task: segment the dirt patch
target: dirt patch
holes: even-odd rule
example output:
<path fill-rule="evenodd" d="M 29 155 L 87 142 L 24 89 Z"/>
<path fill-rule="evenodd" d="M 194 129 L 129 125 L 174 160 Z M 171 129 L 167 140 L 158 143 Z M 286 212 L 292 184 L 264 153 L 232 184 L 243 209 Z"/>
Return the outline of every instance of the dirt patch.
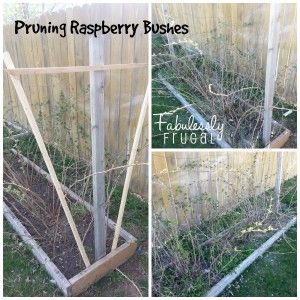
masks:
<path fill-rule="evenodd" d="M 60 270 L 68 279 L 77 274 L 85 268 L 70 228 L 54 188 L 46 179 L 29 166 L 23 164 L 16 158 L 10 162 L 10 165 L 5 164 L 4 169 L 4 183 L 5 181 L 4 196 L 5 202 L 47 254 Z M 80 206 L 69 198 L 67 198 L 68 203 L 71 210 L 80 236 L 83 240 L 84 245 L 91 262 L 95 261 L 93 250 L 94 246 L 93 229 L 93 218 L 91 213 L 82 206 Z M 107 227 L 107 252 L 110 252 L 113 236 L 113 232 Z M 119 244 L 125 242 L 121 238 Z"/>

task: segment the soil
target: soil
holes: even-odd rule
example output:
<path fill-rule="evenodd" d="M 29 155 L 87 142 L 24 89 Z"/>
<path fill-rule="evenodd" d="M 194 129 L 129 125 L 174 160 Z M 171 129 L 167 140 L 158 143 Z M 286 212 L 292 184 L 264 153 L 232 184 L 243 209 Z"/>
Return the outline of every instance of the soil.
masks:
<path fill-rule="evenodd" d="M 22 186 L 10 190 L 4 189 L 4 196 L 5 202 L 29 232 L 68 280 L 85 268 L 70 228 L 54 188 L 47 180 L 28 165 L 23 165 L 19 160 L 14 159 L 10 166 L 4 165 L 4 182 L 11 182 L 15 186 Z M 73 213 L 74 220 L 77 226 L 77 228 L 91 262 L 94 262 L 94 257 L 93 250 L 94 246 L 93 229 L 93 219 L 91 213 L 85 209 L 80 209 L 78 213 Z M 110 252 L 112 242 L 113 234 L 112 230 L 107 227 L 107 252 Z M 71 199 L 67 198 L 69 206 L 76 204 Z M 123 244 L 124 240 L 120 239 L 119 244 Z"/>

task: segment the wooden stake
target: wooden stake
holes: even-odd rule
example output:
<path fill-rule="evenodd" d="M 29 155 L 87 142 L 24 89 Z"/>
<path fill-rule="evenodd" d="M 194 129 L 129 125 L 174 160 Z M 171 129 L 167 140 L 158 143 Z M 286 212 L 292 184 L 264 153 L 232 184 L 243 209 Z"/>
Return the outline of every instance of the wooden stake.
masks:
<path fill-rule="evenodd" d="M 94 240 L 95 260 L 98 260 L 106 255 L 106 232 L 105 209 L 105 173 L 103 172 L 105 169 L 105 151 L 104 142 L 105 138 L 104 121 L 105 117 L 104 106 L 104 73 L 100 71 L 95 72 L 90 72 L 90 101 L 91 123 L 92 162 L 93 182 L 93 204 L 94 208 L 93 212 L 94 216 Z M 97 64 L 104 64 L 104 38 L 102 35 L 99 39 L 92 37 L 89 40 L 89 59 L 90 65 Z"/>
<path fill-rule="evenodd" d="M 279 21 L 280 13 L 280 4 L 276 3 L 270 3 L 270 15 L 269 30 L 268 45 L 267 62 L 266 69 L 265 92 L 264 110 L 263 129 L 263 141 L 266 147 L 270 142 L 271 130 L 272 120 L 273 102 L 275 86 L 277 66 L 278 54 L 278 49 L 280 30 L 280 19 Z"/>
<path fill-rule="evenodd" d="M 278 214 L 280 207 L 280 201 L 281 183 L 282 178 L 283 160 L 283 152 L 277 152 L 277 164 L 276 168 L 275 187 L 275 193 L 274 204 L 274 208 L 273 208 Z"/>
<path fill-rule="evenodd" d="M 90 266 L 90 263 L 82 242 L 78 232 L 74 221 L 68 206 L 60 184 L 48 153 L 44 142 L 31 109 L 30 105 L 19 78 L 11 74 L 10 77 L 14 86 L 19 99 L 21 103 L 35 138 L 41 152 L 46 165 L 52 179 L 53 184 L 55 188 L 64 211 L 73 234 L 75 240 L 81 255 L 86 267 Z M 3 53 L 3 59 L 5 64 L 7 68 L 13 69 L 14 65 L 10 56 L 8 52 Z"/>
<path fill-rule="evenodd" d="M 128 64 L 111 64 L 109 65 L 99 64 L 87 66 L 75 66 L 53 67 L 48 67 L 26 68 L 18 68 L 12 69 L 10 68 L 6 70 L 9 74 L 14 75 L 21 75 L 28 74 L 26 75 L 46 74 L 50 74 L 73 73 L 80 72 L 103 71 L 118 70 L 131 69 L 142 68 L 147 66 L 147 64 L 145 63 L 130 63 Z"/>
<path fill-rule="evenodd" d="M 148 99 L 149 87 L 147 87 L 138 121 L 132 148 L 129 161 L 128 163 L 129 167 L 127 169 L 121 200 L 118 216 L 116 226 L 114 237 L 112 245 L 112 251 L 116 249 L 119 237 L 124 213 L 127 197 L 128 191 L 133 169 L 133 164 L 134 164 L 138 146 L 145 117 L 147 109 L 148 103 Z"/>

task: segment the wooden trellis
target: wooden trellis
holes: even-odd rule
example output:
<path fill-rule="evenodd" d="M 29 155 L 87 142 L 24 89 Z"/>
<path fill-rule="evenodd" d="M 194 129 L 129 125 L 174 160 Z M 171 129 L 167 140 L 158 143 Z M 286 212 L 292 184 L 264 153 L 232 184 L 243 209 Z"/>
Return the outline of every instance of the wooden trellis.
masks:
<path fill-rule="evenodd" d="M 105 216 L 105 191 L 104 130 L 104 80 L 103 72 L 107 70 L 114 70 L 143 68 L 147 66 L 143 63 L 117 64 L 105 65 L 103 61 L 103 52 L 101 40 L 90 39 L 90 66 L 51 67 L 35 68 L 15 68 L 9 53 L 4 52 L 4 62 L 17 94 L 19 100 L 23 108 L 29 123 L 49 172 L 46 176 L 53 184 L 55 188 L 71 229 L 86 269 L 69 280 L 65 278 L 33 239 L 28 232 L 5 204 L 4 215 L 23 240 L 32 247 L 32 252 L 56 282 L 66 296 L 77 295 L 85 290 L 93 283 L 110 271 L 116 268 L 134 254 L 136 247 L 136 239 L 121 228 L 124 211 L 134 163 L 148 104 L 148 88 L 145 94 L 130 156 L 119 212 L 118 219 L 116 224 Z M 41 134 L 20 80 L 20 75 L 69 73 L 72 72 L 90 72 L 91 121 L 92 143 L 93 187 L 93 206 L 87 207 L 94 215 L 95 262 L 91 264 L 66 201 L 64 192 L 68 194 L 73 200 L 81 202 L 87 206 L 86 202 L 60 183 L 58 179 Z M 115 230 L 112 251 L 106 256 L 106 225 Z M 125 239 L 125 243 L 118 247 L 117 246 L 120 235 Z M 45 175 L 43 170 L 39 172 Z M 31 163 L 27 158 L 27 163 Z"/>

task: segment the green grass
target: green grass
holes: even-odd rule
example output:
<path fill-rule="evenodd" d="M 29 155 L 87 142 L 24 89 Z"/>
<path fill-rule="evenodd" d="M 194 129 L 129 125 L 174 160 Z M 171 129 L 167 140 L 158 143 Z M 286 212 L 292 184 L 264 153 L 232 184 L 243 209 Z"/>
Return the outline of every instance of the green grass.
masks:
<path fill-rule="evenodd" d="M 12 135 L 12 130 L 11 130 L 6 126 L 4 124 L 3 129 L 3 135 L 4 139 L 6 137 L 8 137 Z"/>
<path fill-rule="evenodd" d="M 33 256 L 30 250 L 19 238 L 5 220 L 4 222 L 4 236 L 3 267 L 4 280 L 3 281 L 3 295 L 6 297 L 35 297 L 39 296 L 43 297 L 60 296 L 64 296 L 54 283 L 52 283 L 50 277 Z M 87 295 L 104 296 L 126 296 L 126 291 L 122 291 L 119 286 L 128 281 L 118 272 L 114 271 L 107 274 L 103 279 L 92 285 L 86 293 Z M 133 278 L 140 287 L 142 291 L 146 292 L 145 283 Z"/>
<path fill-rule="evenodd" d="M 207 290 L 208 286 L 206 281 L 203 277 L 199 275 L 192 279 L 189 274 L 183 275 L 179 277 L 173 270 L 169 269 L 165 273 L 166 279 L 165 280 L 167 284 L 162 287 L 161 294 L 165 297 L 198 297 L 202 295 L 203 291 Z"/>
<path fill-rule="evenodd" d="M 69 207 L 71 213 L 74 218 L 79 218 L 84 216 L 88 213 L 88 209 L 83 205 L 79 203 L 71 203 Z"/>
<path fill-rule="evenodd" d="M 259 297 L 269 297 L 273 296 L 282 297 L 297 297 L 297 250 L 296 252 L 297 244 L 297 232 L 295 226 L 287 232 L 287 234 L 281 240 L 277 242 L 260 258 L 252 265 L 224 292 L 223 296 L 246 297 L 244 296 Z"/>
<path fill-rule="evenodd" d="M 234 296 L 238 297 L 245 296 L 296 296 L 296 271 L 297 267 L 296 254 L 296 229 L 294 228 L 287 233 L 286 238 L 275 244 L 263 257 L 240 276 L 238 280 L 225 291 L 223 296 Z M 178 274 L 173 268 L 168 268 L 164 274 L 163 285 L 161 292 L 161 296 L 203 296 L 209 289 L 209 285 L 206 279 L 200 273 L 196 274 L 186 272 L 182 274 Z M 223 253 L 222 259 L 216 264 L 216 270 L 221 278 L 225 276 L 235 268 L 240 263 L 245 259 L 266 240 L 268 236 L 238 246 L 238 251 L 234 252 L 230 251 Z M 182 258 L 184 257 L 187 264 L 190 260 L 192 246 L 181 238 L 180 249 L 178 248 L 178 253 Z M 216 257 L 221 250 L 216 247 L 208 247 L 203 248 L 202 257 L 203 261 L 209 261 L 210 256 Z"/>
<path fill-rule="evenodd" d="M 215 236 L 227 229 L 244 220 L 247 215 L 244 212 L 243 202 L 238 207 L 221 215 L 218 215 L 198 225 L 192 226 L 188 228 L 182 228 L 179 233 L 165 243 L 163 249 L 156 251 L 161 251 L 160 261 L 170 261 L 174 262 L 178 259 L 181 264 L 177 262 L 169 267 L 166 268 L 165 272 L 155 274 L 154 280 L 162 280 L 160 287 L 160 296 L 203 296 L 211 286 L 206 277 L 198 270 L 208 269 L 210 274 L 214 274 L 221 278 L 225 276 L 229 273 L 260 246 L 271 236 L 276 232 L 268 231 L 260 234 L 252 233 L 240 235 L 242 229 L 244 229 L 256 226 L 254 222 L 241 227 L 235 233 L 235 238 L 230 242 L 230 246 L 224 243 L 224 239 L 220 239 L 210 244 L 198 247 L 210 237 Z M 268 265 L 255 269 L 254 274 L 260 272 L 260 274 L 274 274 L 279 273 L 282 267 L 284 275 L 277 279 L 274 286 L 278 285 L 278 291 L 273 291 L 265 295 L 270 295 L 273 293 L 277 295 L 286 295 L 286 287 L 280 289 L 278 282 L 286 277 L 290 284 L 291 295 L 293 295 L 293 285 L 295 289 L 295 271 L 288 272 L 293 264 L 296 270 L 295 252 L 296 244 L 295 238 L 296 234 L 291 229 L 287 236 L 289 243 L 283 243 L 278 249 L 274 246 L 281 254 L 274 256 L 279 265 L 276 273 L 272 273 L 274 268 Z M 289 215 L 295 215 L 297 199 L 296 189 L 297 177 L 294 177 L 282 183 L 282 196 L 281 200 L 282 204 L 281 213 Z M 261 204 L 273 195 L 275 189 L 271 189 L 265 192 L 265 197 L 257 197 L 249 199 L 245 206 L 249 206 L 251 202 L 254 206 Z M 251 291 L 251 285 L 257 284 L 257 290 L 262 289 L 261 294 L 265 293 L 263 284 L 260 288 L 261 279 L 254 283 L 255 278 L 247 288 L 246 286 L 245 291 Z M 196 273 L 193 269 L 196 257 L 201 266 L 196 266 Z M 277 218 L 275 214 L 268 218 Z M 168 227 L 168 222 L 164 222 L 167 229 Z M 249 292 L 249 296 L 257 296 L 255 295 Z M 243 296 L 241 293 L 234 296 Z M 266 282 L 271 278 L 265 278 Z M 160 267 L 158 264 L 157 268 L 159 271 Z M 270 253 L 276 250 L 269 250 Z M 187 268 L 182 268 L 183 264 Z M 236 286 L 241 286 L 238 282 Z"/>
<path fill-rule="evenodd" d="M 137 230 L 141 232 L 140 239 L 143 240 L 147 240 L 148 236 L 148 203 L 142 201 L 136 197 L 129 193 L 127 199 L 124 217 L 122 226 L 129 232 Z M 111 219 L 116 220 L 118 215 L 119 207 L 122 194 L 123 188 L 122 186 L 118 186 L 114 191 L 112 196 L 109 215 Z"/>
<path fill-rule="evenodd" d="M 3 272 L 4 276 L 3 283 L 3 294 L 7 297 L 18 297 L 49 296 L 62 296 L 62 294 L 54 284 L 50 282 L 51 279 L 43 268 L 39 264 L 33 256 L 29 248 L 25 245 L 21 241 L 11 227 L 4 221 L 3 233 L 4 231 L 3 240 Z"/>
<path fill-rule="evenodd" d="M 290 208 L 296 211 L 297 203 L 297 188 L 296 190 L 297 182 L 297 177 L 292 177 L 294 178 L 289 179 L 284 182 L 283 183 L 281 189 L 281 194 L 283 195 L 281 198 L 281 203 L 282 203 L 289 208 Z"/>

